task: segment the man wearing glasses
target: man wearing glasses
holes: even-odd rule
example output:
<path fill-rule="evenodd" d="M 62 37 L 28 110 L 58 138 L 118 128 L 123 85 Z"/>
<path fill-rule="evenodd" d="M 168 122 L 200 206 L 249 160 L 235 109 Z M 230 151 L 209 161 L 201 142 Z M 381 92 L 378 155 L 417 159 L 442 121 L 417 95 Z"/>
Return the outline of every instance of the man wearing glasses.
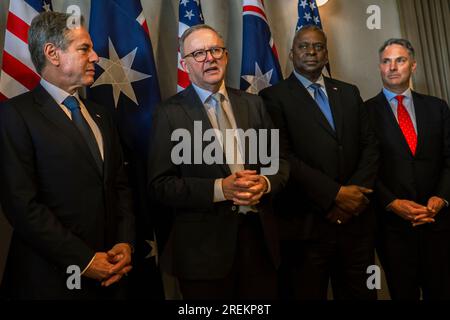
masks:
<path fill-rule="evenodd" d="M 372 130 L 357 87 L 337 80 L 322 76 L 322 70 L 328 61 L 327 41 L 324 32 L 316 26 L 307 26 L 296 32 L 290 54 L 295 69 L 289 78 L 260 92 L 276 126 L 280 131 L 280 144 L 288 146 L 291 169 L 290 181 L 278 202 L 277 214 L 280 218 L 282 249 L 282 275 L 286 276 L 285 293 L 289 298 L 306 299 L 326 299 L 328 283 L 331 277 L 334 299 L 375 299 L 377 294 L 366 287 L 368 265 L 374 264 L 374 213 L 368 209 L 369 195 L 372 191 L 377 169 L 378 153 L 374 134 Z"/>
<path fill-rule="evenodd" d="M 215 128 L 218 135 L 228 130 L 271 129 L 272 123 L 260 97 L 226 87 L 224 81 L 228 59 L 228 54 L 221 36 L 212 28 L 206 25 L 197 25 L 185 31 L 180 40 L 181 63 L 192 83 L 188 88 L 161 104 L 155 112 L 149 163 L 150 195 L 173 210 L 174 218 L 171 233 L 162 255 L 162 269 L 178 277 L 182 295 L 186 299 L 275 299 L 277 292 L 276 269 L 279 263 L 278 240 L 270 201 L 271 195 L 279 191 L 285 184 L 288 174 L 287 162 L 280 156 L 278 174 L 264 176 L 260 174 L 261 164 L 250 164 L 242 151 L 242 144 L 235 145 L 226 137 L 215 151 L 226 154 L 226 162 L 209 164 L 205 161 L 198 163 L 195 159 L 204 157 L 203 152 L 210 143 L 203 141 L 197 142 L 195 135 L 204 135 L 197 130 L 200 122 L 202 131 Z M 175 143 L 173 134 L 175 130 L 186 130 L 193 138 L 188 143 L 189 160 L 181 163 L 173 160 Z"/>

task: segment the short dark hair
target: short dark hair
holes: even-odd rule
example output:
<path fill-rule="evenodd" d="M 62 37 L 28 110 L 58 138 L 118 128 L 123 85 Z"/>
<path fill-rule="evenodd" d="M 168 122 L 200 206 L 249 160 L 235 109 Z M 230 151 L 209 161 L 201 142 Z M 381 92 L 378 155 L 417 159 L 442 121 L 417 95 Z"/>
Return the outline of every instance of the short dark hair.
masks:
<path fill-rule="evenodd" d="M 46 64 L 46 58 L 43 50 L 45 43 L 51 43 L 65 51 L 70 43 L 70 39 L 67 38 L 67 35 L 70 30 L 68 23 L 68 19 L 73 15 L 70 14 L 50 11 L 48 12 L 42 12 L 33 19 L 28 32 L 28 45 L 31 58 L 37 72 L 41 74 L 42 71 Z M 79 20 L 80 26 L 84 26 L 84 17 L 80 15 Z"/>
<path fill-rule="evenodd" d="M 310 30 L 311 31 L 316 31 L 322 34 L 325 40 L 325 44 L 327 44 L 327 37 L 325 33 L 321 28 L 316 25 L 312 24 L 308 24 L 310 25 L 306 25 L 296 31 L 294 36 L 293 41 L 294 42 L 298 35 L 303 32 L 306 31 Z"/>
<path fill-rule="evenodd" d="M 412 45 L 409 40 L 400 38 L 392 38 L 387 40 L 386 40 L 379 50 L 379 54 L 381 58 L 381 56 L 382 52 L 389 46 L 394 44 L 399 45 L 407 49 L 408 52 L 410 56 L 414 59 L 415 59 L 415 51 Z"/>
<path fill-rule="evenodd" d="M 222 41 L 224 41 L 224 40 L 221 34 L 216 30 L 212 27 L 206 24 L 200 24 L 191 27 L 184 31 L 182 35 L 179 40 L 179 45 L 181 57 L 184 57 L 185 54 L 184 49 L 184 44 L 185 40 L 188 36 L 194 32 L 199 30 L 204 29 L 210 30 L 217 34 Z"/>

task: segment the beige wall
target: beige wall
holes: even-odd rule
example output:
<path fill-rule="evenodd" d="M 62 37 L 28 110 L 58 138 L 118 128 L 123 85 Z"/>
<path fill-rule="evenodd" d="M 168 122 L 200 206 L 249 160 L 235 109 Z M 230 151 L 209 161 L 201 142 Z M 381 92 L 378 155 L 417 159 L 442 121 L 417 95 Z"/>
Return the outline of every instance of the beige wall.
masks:
<path fill-rule="evenodd" d="M 330 0 L 320 10 L 324 28 L 328 35 L 330 60 L 333 77 L 357 84 L 364 99 L 374 96 L 381 88 L 377 68 L 377 49 L 386 38 L 401 36 L 397 5 L 396 0 Z M 178 0 L 141 0 L 150 29 L 156 60 L 162 95 L 165 98 L 175 93 L 176 87 L 177 29 Z M 227 80 L 229 85 L 236 87 L 239 85 L 239 77 L 241 58 L 241 37 L 242 33 L 241 0 L 202 0 L 203 12 L 206 22 L 219 30 L 224 37 L 230 52 L 230 63 Z M 292 69 L 288 56 L 297 18 L 297 0 L 265 0 L 266 12 L 280 57 L 280 62 L 284 75 L 288 76 Z M 381 7 L 381 30 L 368 30 L 366 26 L 366 8 L 374 4 Z M 78 4 L 88 19 L 90 0 L 53 0 L 55 10 L 64 10 L 68 4 Z M 10 0 L 1 0 L 0 5 L 0 62 L 2 52 L 7 9 Z M 0 277 L 2 268 L 2 262 L 7 244 L 4 220 L 0 219 Z"/>

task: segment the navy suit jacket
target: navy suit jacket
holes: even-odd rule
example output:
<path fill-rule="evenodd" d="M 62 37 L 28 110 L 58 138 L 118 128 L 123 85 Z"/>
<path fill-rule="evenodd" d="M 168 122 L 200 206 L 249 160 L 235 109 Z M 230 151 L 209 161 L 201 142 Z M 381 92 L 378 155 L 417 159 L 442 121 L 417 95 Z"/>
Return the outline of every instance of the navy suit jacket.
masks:
<path fill-rule="evenodd" d="M 173 209 L 174 219 L 170 236 L 162 256 L 162 267 L 168 272 L 183 278 L 195 280 L 223 278 L 229 271 L 233 262 L 237 245 L 246 245 L 236 243 L 238 228 L 238 208 L 230 201 L 214 203 L 214 181 L 218 178 L 224 178 L 232 174 L 227 164 L 192 164 L 184 163 L 176 166 L 171 159 L 171 152 L 176 143 L 171 141 L 172 132 L 177 129 L 185 129 L 194 137 L 194 121 L 202 121 L 203 130 L 212 128 L 203 104 L 192 86 L 188 88 L 164 102 L 157 108 L 154 120 L 149 166 L 149 179 L 150 193 L 156 200 Z M 273 125 L 260 97 L 227 87 L 228 94 L 238 128 L 245 129 L 271 129 Z M 267 176 L 271 184 L 272 192 L 262 197 L 258 209 L 266 243 L 274 265 L 278 267 L 279 261 L 278 236 L 271 203 L 271 195 L 280 191 L 287 180 L 289 170 L 287 162 L 281 153 L 278 174 Z M 250 164 L 246 162 L 245 169 L 260 170 L 261 164 Z M 210 142 L 203 142 L 203 150 Z"/>
<path fill-rule="evenodd" d="M 7 297 L 33 299 L 93 298 L 102 295 L 98 282 L 83 277 L 82 290 L 69 291 L 66 286 L 66 268 L 71 265 L 79 266 L 83 271 L 97 251 L 106 251 L 119 242 L 133 243 L 134 233 L 134 217 L 132 212 L 131 197 L 124 170 L 121 147 L 114 123 L 106 109 L 89 101 L 83 102 L 101 131 L 104 145 L 104 162 L 103 173 L 97 167 L 86 143 L 75 126 L 43 87 L 39 85 L 36 89 L 9 100 L 0 107 L 0 200 L 4 213 L 14 229 L 3 284 Z"/>

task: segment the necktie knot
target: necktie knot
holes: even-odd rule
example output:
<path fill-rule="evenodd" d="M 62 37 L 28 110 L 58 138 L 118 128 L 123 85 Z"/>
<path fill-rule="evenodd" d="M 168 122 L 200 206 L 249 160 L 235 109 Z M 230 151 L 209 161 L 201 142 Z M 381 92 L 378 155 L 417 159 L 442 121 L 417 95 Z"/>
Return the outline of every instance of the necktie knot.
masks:
<path fill-rule="evenodd" d="M 320 90 L 321 86 L 320 84 L 316 83 L 312 83 L 310 86 L 315 92 L 319 90 Z"/>
<path fill-rule="evenodd" d="M 64 107 L 65 106 L 72 112 L 75 110 L 80 108 L 79 103 L 76 97 L 72 96 L 68 96 L 63 102 Z"/>
<path fill-rule="evenodd" d="M 404 96 L 402 95 L 398 95 L 395 97 L 399 104 L 403 104 Z"/>

